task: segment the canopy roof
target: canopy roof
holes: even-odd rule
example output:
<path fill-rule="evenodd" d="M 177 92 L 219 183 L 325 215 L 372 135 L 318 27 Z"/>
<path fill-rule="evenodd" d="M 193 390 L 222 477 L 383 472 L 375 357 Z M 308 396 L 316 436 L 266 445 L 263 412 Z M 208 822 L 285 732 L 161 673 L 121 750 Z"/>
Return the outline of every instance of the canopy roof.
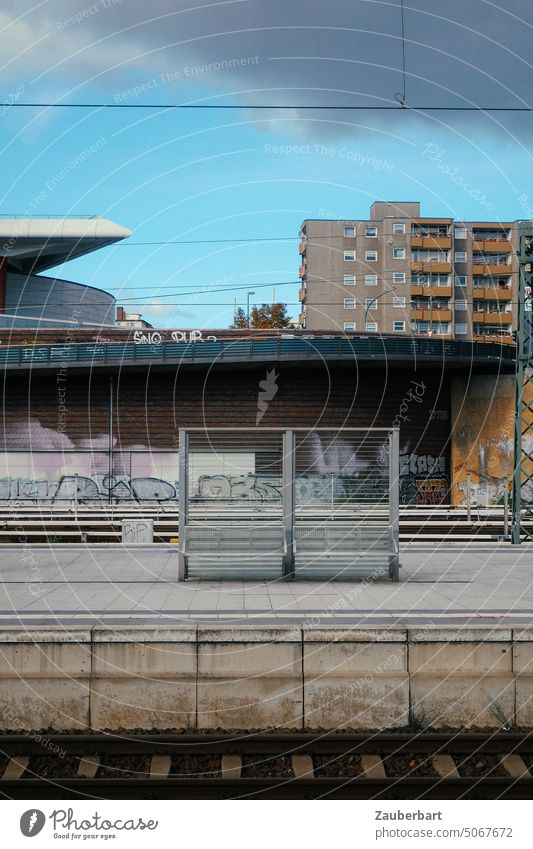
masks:
<path fill-rule="evenodd" d="M 115 243 L 129 236 L 132 231 L 102 217 L 94 216 L 81 218 L 0 218 L 0 257 L 6 257 L 8 270 L 26 273 L 37 273 L 101 248 Z"/>

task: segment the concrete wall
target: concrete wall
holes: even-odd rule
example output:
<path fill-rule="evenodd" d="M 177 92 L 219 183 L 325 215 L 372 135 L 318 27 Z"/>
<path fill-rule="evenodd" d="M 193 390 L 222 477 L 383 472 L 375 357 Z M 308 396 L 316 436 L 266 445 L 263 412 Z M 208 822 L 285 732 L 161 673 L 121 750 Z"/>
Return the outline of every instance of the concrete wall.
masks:
<path fill-rule="evenodd" d="M 407 629 L 403 627 L 345 629 L 341 626 L 319 627 L 192 625 L 163 627 L 7 628 L 0 631 L 0 730 L 133 729 L 311 729 L 458 728 L 533 727 L 533 628 L 475 627 Z"/>

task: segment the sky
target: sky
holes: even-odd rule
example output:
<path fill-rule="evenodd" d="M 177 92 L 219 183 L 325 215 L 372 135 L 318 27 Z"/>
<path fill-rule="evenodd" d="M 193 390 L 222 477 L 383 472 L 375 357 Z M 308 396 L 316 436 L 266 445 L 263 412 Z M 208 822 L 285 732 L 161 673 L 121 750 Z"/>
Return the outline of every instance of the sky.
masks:
<path fill-rule="evenodd" d="M 232 321 L 234 297 L 240 306 L 264 301 L 283 300 L 294 318 L 298 313 L 298 230 L 304 218 L 366 218 L 373 200 L 420 200 L 422 215 L 502 221 L 533 217 L 532 155 L 533 113 L 423 112 L 423 106 L 523 107 L 531 105 L 533 28 L 528 0 L 405 0 L 402 43 L 400 0 L 227 0 L 213 3 L 194 0 L 53 0 L 0 2 L 0 88 L 1 215 L 100 214 L 133 230 L 129 240 L 54 269 L 55 275 L 110 290 L 129 312 L 140 312 L 158 328 L 226 328 Z M 187 103 L 245 106 L 237 110 L 157 110 L 154 106 Z M 345 105 L 398 107 L 384 112 L 304 108 Z M 26 104 L 90 104 L 82 108 L 22 107 Z M 103 109 L 99 104 L 131 105 L 137 108 Z"/>

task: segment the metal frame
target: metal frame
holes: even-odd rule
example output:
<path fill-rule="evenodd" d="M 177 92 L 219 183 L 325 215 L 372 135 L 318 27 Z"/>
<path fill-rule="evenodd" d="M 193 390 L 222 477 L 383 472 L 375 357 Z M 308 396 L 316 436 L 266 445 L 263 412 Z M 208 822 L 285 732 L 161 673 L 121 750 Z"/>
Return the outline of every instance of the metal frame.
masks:
<path fill-rule="evenodd" d="M 393 581 L 399 581 L 399 570 L 400 566 L 399 559 L 399 428 L 393 428 L 390 433 L 389 440 L 389 508 L 390 542 L 391 550 L 393 553 L 391 561 L 391 577 Z"/>
<path fill-rule="evenodd" d="M 286 548 L 284 571 L 285 577 L 294 578 L 294 551 L 293 547 L 294 539 L 294 490 L 295 468 L 295 436 L 292 430 L 283 432 L 283 458 L 282 481 L 282 498 L 283 520 Z"/>
<path fill-rule="evenodd" d="M 526 387 L 530 389 L 533 397 L 533 314 L 531 310 L 531 288 L 533 284 L 533 227 L 530 222 L 524 223 L 520 227 L 520 260 L 519 273 L 516 342 L 515 395 L 514 428 L 514 449 L 512 503 L 512 519 L 511 540 L 512 544 L 520 544 L 522 534 L 532 537 L 522 526 L 522 520 L 525 510 L 531 515 L 531 508 L 524 506 L 522 492 L 524 484 L 533 482 L 533 451 L 528 446 L 529 442 L 533 443 L 533 407 L 524 398 L 524 391 Z M 529 307 L 526 311 L 526 301 Z"/>
<path fill-rule="evenodd" d="M 178 581 L 184 581 L 187 576 L 187 565 L 185 551 L 185 540 L 188 509 L 188 465 L 187 461 L 188 449 L 188 432 L 183 429 L 179 429 L 179 459 L 178 470 L 179 492 L 179 552 L 178 575 Z"/>

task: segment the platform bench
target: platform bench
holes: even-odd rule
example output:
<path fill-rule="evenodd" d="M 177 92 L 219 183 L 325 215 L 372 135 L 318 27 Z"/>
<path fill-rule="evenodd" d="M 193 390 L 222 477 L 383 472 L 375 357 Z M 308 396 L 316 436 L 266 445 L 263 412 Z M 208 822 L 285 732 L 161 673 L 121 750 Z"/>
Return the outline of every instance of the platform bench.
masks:
<path fill-rule="evenodd" d="M 331 521 L 315 525 L 299 523 L 295 524 L 293 545 L 295 577 L 344 580 L 385 578 L 397 580 L 398 552 L 394 551 L 391 529 L 388 524 L 367 522 L 354 524 Z"/>
<path fill-rule="evenodd" d="M 283 575 L 287 553 L 285 532 L 282 524 L 264 524 L 260 523 L 217 526 L 201 523 L 185 527 L 183 546 L 180 542 L 180 552 L 184 558 L 186 576 L 190 578 L 239 579 L 251 578 L 260 579 L 278 578 Z"/>

